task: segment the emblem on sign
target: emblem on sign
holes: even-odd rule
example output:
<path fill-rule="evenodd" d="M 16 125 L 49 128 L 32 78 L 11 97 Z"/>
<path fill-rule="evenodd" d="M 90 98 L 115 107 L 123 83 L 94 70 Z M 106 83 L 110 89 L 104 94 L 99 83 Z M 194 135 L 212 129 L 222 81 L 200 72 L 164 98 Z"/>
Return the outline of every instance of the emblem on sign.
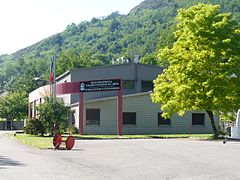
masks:
<path fill-rule="evenodd" d="M 80 91 L 84 91 L 85 89 L 85 84 L 84 83 L 80 83 Z"/>

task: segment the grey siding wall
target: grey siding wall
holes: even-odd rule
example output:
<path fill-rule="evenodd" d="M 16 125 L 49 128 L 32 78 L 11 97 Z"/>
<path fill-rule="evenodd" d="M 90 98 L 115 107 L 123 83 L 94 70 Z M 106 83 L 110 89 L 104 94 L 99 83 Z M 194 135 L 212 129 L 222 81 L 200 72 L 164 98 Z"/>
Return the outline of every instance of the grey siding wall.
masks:
<path fill-rule="evenodd" d="M 149 94 L 140 95 L 129 97 L 124 97 L 123 102 L 123 112 L 136 112 L 136 125 L 123 125 L 123 134 L 148 134 L 183 133 L 212 133 L 211 125 L 209 120 L 207 114 L 205 114 L 205 125 L 192 126 L 192 112 L 187 112 L 184 117 L 180 117 L 175 114 L 171 119 L 171 125 L 158 125 L 158 112 L 160 112 L 160 106 L 156 104 L 152 104 Z M 101 101 L 89 102 L 85 103 L 84 114 L 87 108 L 100 108 L 100 125 L 86 125 L 85 120 L 85 113 L 84 116 L 84 134 L 117 134 L 117 99 L 110 99 Z M 77 113 L 76 118 L 77 123 L 76 125 L 78 128 L 78 107 L 75 107 Z"/>
<path fill-rule="evenodd" d="M 171 119 L 171 125 L 158 125 L 158 113 L 161 112 L 160 107 L 160 105 L 154 104 L 152 103 L 149 95 L 142 95 L 144 96 L 139 96 L 124 98 L 123 112 L 136 112 L 136 116 L 137 122 L 136 120 L 136 125 L 123 125 L 123 133 L 126 134 L 153 134 L 176 133 L 211 133 L 212 131 L 210 122 L 206 114 L 205 115 L 205 124 L 204 126 L 198 125 L 200 126 L 192 126 L 192 112 L 187 112 L 185 116 L 181 117 L 176 114 L 173 115 Z"/>
<path fill-rule="evenodd" d="M 100 101 L 102 102 L 86 103 L 85 106 L 85 111 L 88 107 L 89 109 L 93 108 L 96 109 L 94 108 L 100 109 L 100 125 L 85 125 L 84 129 L 84 133 L 89 134 L 117 134 L 117 99 L 112 99 L 114 100 Z M 84 114 L 84 120 L 86 119 Z M 86 124 L 86 121 L 84 121 L 84 124 Z"/>
<path fill-rule="evenodd" d="M 95 80 L 101 79 L 105 79 L 120 78 L 123 80 L 133 80 L 135 84 L 135 88 L 133 89 L 124 89 L 124 94 L 133 94 L 139 92 L 141 92 L 141 81 L 143 80 L 147 80 L 151 81 L 155 79 L 158 75 L 162 73 L 163 69 L 162 68 L 150 65 L 138 64 L 122 64 L 120 65 L 106 66 L 83 69 L 79 69 L 71 71 L 71 81 Z M 106 97 L 116 96 L 118 92 L 111 91 L 113 92 L 105 92 L 85 93 L 83 97 L 87 100 Z M 73 94 L 72 96 L 71 94 L 71 104 L 78 102 L 78 96 L 77 94 Z"/>
<path fill-rule="evenodd" d="M 138 64 L 137 66 L 136 75 L 136 90 L 139 92 L 141 92 L 142 88 L 142 81 L 152 81 L 157 78 L 157 76 L 163 72 L 163 68 L 161 68 L 154 66 L 147 66 L 142 64 Z"/>

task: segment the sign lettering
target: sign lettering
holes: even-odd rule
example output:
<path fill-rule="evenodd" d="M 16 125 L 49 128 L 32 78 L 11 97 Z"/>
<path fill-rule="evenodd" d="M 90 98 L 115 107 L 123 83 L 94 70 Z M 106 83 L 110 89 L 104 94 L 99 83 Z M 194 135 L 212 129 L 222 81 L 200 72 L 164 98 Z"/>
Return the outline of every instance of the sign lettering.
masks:
<path fill-rule="evenodd" d="M 121 90 L 121 80 L 119 79 L 111 79 L 109 80 L 104 80 L 88 81 L 80 82 L 80 92 L 88 92 L 105 91 L 112 91 Z"/>

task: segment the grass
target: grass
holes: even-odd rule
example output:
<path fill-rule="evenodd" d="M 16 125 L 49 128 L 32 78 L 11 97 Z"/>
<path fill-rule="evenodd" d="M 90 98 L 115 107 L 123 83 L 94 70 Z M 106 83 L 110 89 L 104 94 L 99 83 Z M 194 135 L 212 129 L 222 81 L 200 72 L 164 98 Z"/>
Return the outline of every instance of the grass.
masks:
<path fill-rule="evenodd" d="M 53 137 L 45 136 L 43 137 L 39 136 L 35 136 L 27 134 L 15 134 L 15 135 L 11 133 L 7 135 L 19 141 L 24 144 L 41 149 L 47 149 L 52 148 L 52 145 Z"/>
<path fill-rule="evenodd" d="M 213 135 L 211 134 L 164 134 L 158 134 L 154 135 L 125 135 L 121 136 L 113 135 L 74 135 L 74 136 L 76 140 L 89 139 L 143 139 L 162 138 L 185 138 L 204 139 L 213 139 Z M 40 136 L 35 136 L 22 133 L 20 134 L 15 134 L 15 135 L 11 133 L 7 135 L 19 141 L 24 144 L 29 145 L 36 148 L 43 149 L 49 149 L 53 148 L 52 141 L 53 141 L 53 137 L 47 136 L 42 137 Z M 63 138 L 64 140 L 67 136 L 68 135 L 63 135 Z"/>

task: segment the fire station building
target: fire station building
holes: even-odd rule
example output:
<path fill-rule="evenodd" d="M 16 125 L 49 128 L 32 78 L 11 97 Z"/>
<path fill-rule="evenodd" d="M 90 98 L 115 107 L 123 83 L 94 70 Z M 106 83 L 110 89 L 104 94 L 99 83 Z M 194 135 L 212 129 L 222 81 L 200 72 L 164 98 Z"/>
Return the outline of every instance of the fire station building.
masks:
<path fill-rule="evenodd" d="M 97 80 L 114 79 L 122 79 L 122 134 L 160 134 L 183 133 L 212 133 L 211 124 L 206 113 L 205 112 L 189 111 L 182 117 L 175 114 L 169 119 L 163 119 L 161 115 L 160 105 L 152 103 L 150 96 L 150 94 L 153 88 L 153 81 L 157 76 L 163 72 L 163 68 L 151 65 L 139 64 L 134 63 L 130 64 L 123 64 L 99 67 L 75 69 L 76 70 L 67 71 L 56 79 L 57 84 Z M 62 99 L 66 105 L 70 106 L 72 114 L 71 116 L 75 126 L 83 129 L 83 134 L 117 134 L 118 128 L 118 91 L 103 91 L 99 92 L 85 92 L 83 96 L 83 108 L 80 112 L 79 94 L 78 93 L 57 95 L 57 97 Z M 35 90 L 29 94 L 29 116 L 32 117 L 36 116 L 36 106 L 43 102 L 43 98 L 49 94 L 50 90 L 49 86 L 44 86 Z M 83 121 L 82 128 L 79 120 L 82 112 Z M 79 92 L 80 94 L 80 85 L 79 87 Z"/>

